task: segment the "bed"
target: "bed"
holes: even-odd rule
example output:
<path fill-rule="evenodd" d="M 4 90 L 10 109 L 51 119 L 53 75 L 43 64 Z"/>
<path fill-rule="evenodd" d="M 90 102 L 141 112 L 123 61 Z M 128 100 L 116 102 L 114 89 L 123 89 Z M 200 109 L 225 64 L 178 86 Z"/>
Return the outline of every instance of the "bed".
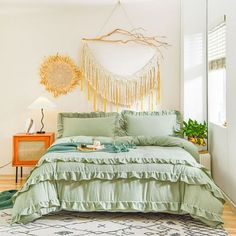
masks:
<path fill-rule="evenodd" d="M 165 212 L 175 214 L 189 214 L 210 226 L 215 227 L 221 226 L 223 222 L 221 217 L 223 209 L 224 199 L 221 191 L 213 181 L 208 170 L 198 163 L 198 151 L 193 144 L 181 138 L 169 136 L 164 133 L 160 135 L 148 135 L 148 128 L 141 130 L 146 135 L 138 135 L 139 130 L 136 123 L 134 130 L 125 128 L 129 131 L 125 135 L 112 137 L 106 136 L 96 136 L 96 140 L 100 141 L 106 147 L 102 150 L 94 152 L 80 152 L 77 148 L 80 144 L 92 143 L 95 137 L 94 135 L 72 135 L 75 128 L 70 128 L 66 137 L 60 137 L 46 152 L 32 171 L 24 185 L 13 197 L 14 206 L 12 216 L 12 223 L 27 223 L 51 212 L 64 210 L 73 211 L 100 211 L 123 212 Z M 66 122 L 61 120 L 65 114 L 58 117 L 59 136 L 62 129 L 64 133 Z M 167 116 L 162 120 L 157 121 L 166 123 Z M 104 122 L 110 127 L 110 123 L 105 118 Z M 89 134 L 80 128 L 80 133 Z M 78 117 L 72 122 L 74 127 Z M 173 113 L 160 113 L 168 116 Z M 127 126 L 129 122 L 124 122 L 123 126 Z M 115 126 L 118 121 L 113 119 Z M 75 125 L 84 127 L 84 124 Z M 171 117 L 170 122 L 174 121 Z M 100 122 L 99 127 L 103 126 Z"/>

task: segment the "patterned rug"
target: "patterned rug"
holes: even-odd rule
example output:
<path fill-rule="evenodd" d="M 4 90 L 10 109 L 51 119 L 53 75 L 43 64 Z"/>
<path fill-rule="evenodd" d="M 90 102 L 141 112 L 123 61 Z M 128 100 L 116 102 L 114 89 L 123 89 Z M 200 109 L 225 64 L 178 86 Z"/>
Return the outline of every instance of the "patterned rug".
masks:
<path fill-rule="evenodd" d="M 153 213 L 143 214 L 145 213 L 94 213 L 62 212 L 45 216 L 33 222 L 26 225 L 16 225 L 10 226 L 11 210 L 6 210 L 0 211 L 0 235 L 3 236 L 15 235 L 20 236 L 26 235 L 35 236 L 52 236 L 50 235 L 59 236 L 92 236 L 96 235 L 103 236 L 125 236 L 129 235 L 146 236 L 151 236 L 155 235 L 162 236 L 206 236 L 210 235 L 217 236 L 223 236 L 228 235 L 226 231 L 222 229 L 213 229 L 196 220 L 194 220 L 189 216 L 180 216 L 167 214 Z"/>

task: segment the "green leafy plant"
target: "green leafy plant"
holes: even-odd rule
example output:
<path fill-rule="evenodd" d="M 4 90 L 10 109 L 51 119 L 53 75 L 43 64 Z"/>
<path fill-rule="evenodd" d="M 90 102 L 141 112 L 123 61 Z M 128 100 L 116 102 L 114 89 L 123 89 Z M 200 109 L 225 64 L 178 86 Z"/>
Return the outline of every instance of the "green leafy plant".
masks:
<path fill-rule="evenodd" d="M 206 145 L 205 140 L 207 137 L 207 133 L 208 127 L 207 129 L 207 124 L 205 121 L 202 123 L 200 123 L 195 120 L 190 119 L 186 122 L 187 121 L 183 121 L 183 127 L 178 131 L 176 133 L 183 136 L 187 137 L 189 141 L 190 141 L 195 144 L 204 145 L 202 146 Z"/>

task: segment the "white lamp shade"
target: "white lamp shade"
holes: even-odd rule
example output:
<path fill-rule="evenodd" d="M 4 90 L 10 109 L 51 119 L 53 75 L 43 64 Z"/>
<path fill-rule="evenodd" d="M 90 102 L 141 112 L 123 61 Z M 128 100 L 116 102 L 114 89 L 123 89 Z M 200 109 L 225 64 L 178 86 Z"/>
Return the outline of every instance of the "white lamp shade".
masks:
<path fill-rule="evenodd" d="M 36 99 L 33 103 L 28 106 L 29 109 L 46 109 L 55 108 L 56 106 L 55 104 L 46 98 L 44 97 L 40 97 Z"/>

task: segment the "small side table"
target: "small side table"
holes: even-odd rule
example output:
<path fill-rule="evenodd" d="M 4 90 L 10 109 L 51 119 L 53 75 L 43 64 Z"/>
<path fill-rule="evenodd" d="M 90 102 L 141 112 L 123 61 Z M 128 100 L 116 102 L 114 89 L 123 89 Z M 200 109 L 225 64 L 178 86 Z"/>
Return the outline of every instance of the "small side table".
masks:
<path fill-rule="evenodd" d="M 23 174 L 23 167 L 26 167 L 35 166 L 46 150 L 54 141 L 54 133 L 50 133 L 38 134 L 37 133 L 33 134 L 19 133 L 21 134 L 15 134 L 13 137 L 13 153 L 12 166 L 16 167 L 16 182 L 17 184 L 18 174 L 18 167 L 21 167 L 21 178 Z"/>
<path fill-rule="evenodd" d="M 210 153 L 206 150 L 201 150 L 203 151 L 199 151 L 200 163 L 200 164 L 204 166 L 210 171 L 211 171 L 211 157 Z"/>

